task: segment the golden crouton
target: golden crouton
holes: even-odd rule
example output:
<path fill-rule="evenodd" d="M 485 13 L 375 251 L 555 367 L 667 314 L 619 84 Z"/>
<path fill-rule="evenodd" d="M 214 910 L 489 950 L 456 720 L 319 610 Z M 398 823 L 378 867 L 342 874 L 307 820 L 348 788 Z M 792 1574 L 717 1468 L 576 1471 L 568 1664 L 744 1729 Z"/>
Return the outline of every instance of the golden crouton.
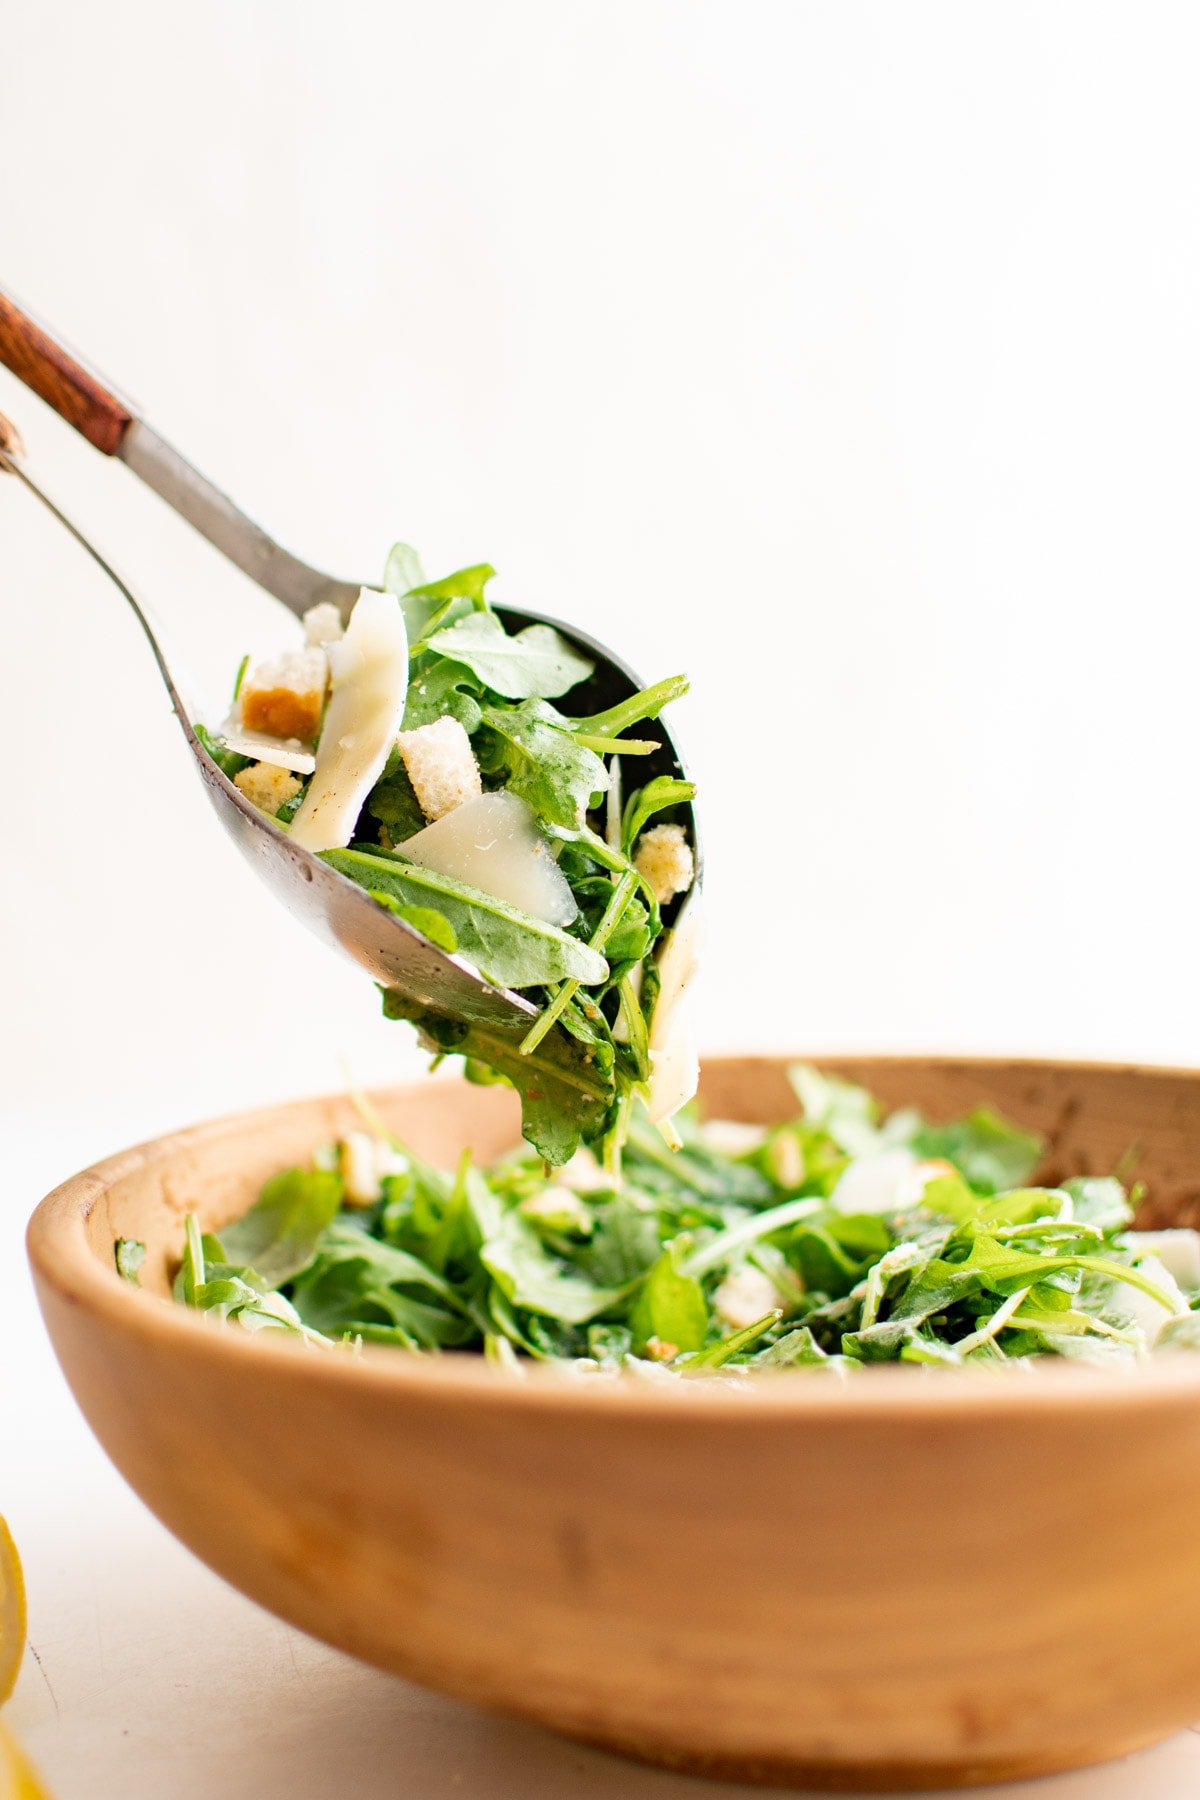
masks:
<path fill-rule="evenodd" d="M 272 816 L 301 790 L 301 779 L 292 772 L 267 763 L 254 762 L 233 777 L 234 784 L 254 806 Z"/>
<path fill-rule="evenodd" d="M 332 602 L 323 602 L 309 609 L 304 613 L 302 620 L 307 645 L 318 647 L 341 640 L 344 635 L 344 626 L 338 609 Z"/>
<path fill-rule="evenodd" d="M 695 869 L 693 852 L 679 824 L 660 824 L 645 831 L 640 838 L 634 858 L 635 868 L 646 880 L 660 905 L 689 889 L 694 879 Z"/>
<path fill-rule="evenodd" d="M 239 695 L 241 722 L 245 728 L 283 739 L 294 739 L 305 744 L 314 743 L 320 725 L 328 676 L 328 663 L 324 651 L 314 646 L 291 652 L 271 662 L 258 665 L 245 675 Z"/>
<path fill-rule="evenodd" d="M 482 793 L 481 777 L 466 731 L 459 720 L 447 715 L 427 725 L 399 733 L 396 742 L 417 799 L 427 820 L 433 822 Z"/>

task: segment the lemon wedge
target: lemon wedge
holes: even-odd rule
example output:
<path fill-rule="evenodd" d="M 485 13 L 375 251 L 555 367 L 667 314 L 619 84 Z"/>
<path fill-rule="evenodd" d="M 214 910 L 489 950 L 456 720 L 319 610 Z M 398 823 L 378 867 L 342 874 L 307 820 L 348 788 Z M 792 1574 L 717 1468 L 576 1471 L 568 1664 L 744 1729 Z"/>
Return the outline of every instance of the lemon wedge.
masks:
<path fill-rule="evenodd" d="M 0 1800 L 51 1800 L 14 1739 L 0 1722 Z"/>
<path fill-rule="evenodd" d="M 0 1705 L 7 1701 L 15 1685 L 23 1658 L 26 1639 L 26 1600 L 23 1573 L 15 1543 L 5 1520 L 0 1515 Z"/>

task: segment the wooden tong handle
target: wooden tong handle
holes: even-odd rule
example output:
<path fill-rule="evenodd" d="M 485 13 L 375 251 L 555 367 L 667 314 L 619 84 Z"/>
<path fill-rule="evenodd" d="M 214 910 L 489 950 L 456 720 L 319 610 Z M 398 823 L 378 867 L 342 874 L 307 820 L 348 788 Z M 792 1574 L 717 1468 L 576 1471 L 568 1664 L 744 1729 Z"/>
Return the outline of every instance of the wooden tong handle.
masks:
<path fill-rule="evenodd" d="M 0 361 L 97 449 L 110 456 L 119 452 L 126 431 L 137 416 L 136 409 L 49 331 L 29 316 L 4 289 L 0 289 Z"/>

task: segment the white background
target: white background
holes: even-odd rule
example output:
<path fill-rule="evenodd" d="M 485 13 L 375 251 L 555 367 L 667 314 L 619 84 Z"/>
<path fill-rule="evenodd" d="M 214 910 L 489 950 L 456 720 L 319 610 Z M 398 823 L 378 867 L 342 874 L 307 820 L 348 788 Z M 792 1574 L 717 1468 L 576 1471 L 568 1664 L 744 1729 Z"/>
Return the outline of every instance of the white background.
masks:
<path fill-rule="evenodd" d="M 945 1047 L 1196 1061 L 1200 1047 L 1195 921 L 1200 418 L 1197 24 L 1189 5 L 725 0 L 451 0 L 326 6 L 219 0 L 189 11 L 153 0 L 8 4 L 0 68 L 0 276 L 139 399 L 154 422 L 299 552 L 341 574 L 375 579 L 393 537 L 417 543 L 432 574 L 487 557 L 502 571 L 495 596 L 564 615 L 612 642 L 651 678 L 686 667 L 696 686 L 678 721 L 701 784 L 712 936 L 702 1036 L 709 1047 Z M 415 1072 L 421 1060 L 360 975 L 308 941 L 242 867 L 208 811 L 134 623 L 95 571 L 12 484 L 0 484 L 4 768 L 0 1093 L 11 1150 L 1 1212 L 10 1334 L 29 1320 L 15 1237 L 36 1194 L 78 1161 L 202 1113 L 338 1084 Z M 0 372 L 0 392 L 40 471 L 150 597 L 189 664 L 221 695 L 243 650 L 272 641 L 273 607 Z M 44 1625 L 77 1660 L 92 1650 L 63 1623 L 68 1570 L 44 1503 L 56 1468 L 108 1494 L 36 1337 L 5 1357 L 0 1399 L 27 1433 L 4 1497 L 37 1562 Z M 114 1486 L 102 1516 L 135 1540 L 142 1517 Z M 70 1753 L 31 1713 L 49 1769 Z"/>

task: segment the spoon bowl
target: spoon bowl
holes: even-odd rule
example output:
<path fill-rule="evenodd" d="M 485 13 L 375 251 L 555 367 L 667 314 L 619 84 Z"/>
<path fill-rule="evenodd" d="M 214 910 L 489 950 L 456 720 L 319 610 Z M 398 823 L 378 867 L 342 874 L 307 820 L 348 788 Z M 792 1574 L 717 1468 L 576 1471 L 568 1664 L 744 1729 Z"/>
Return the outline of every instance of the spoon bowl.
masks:
<path fill-rule="evenodd" d="M 119 571 L 28 471 L 15 429 L 0 417 L 0 471 L 14 475 L 72 535 L 114 583 L 138 617 L 213 809 L 241 853 L 289 912 L 325 942 L 347 955 L 396 998 L 399 1009 L 434 1040 L 443 1042 L 447 1025 L 483 1027 L 512 1049 L 521 1044 L 539 1012 L 522 994 L 492 984 L 463 958 L 441 950 L 369 896 L 366 891 L 304 849 L 246 799 L 209 757 L 196 734 L 146 610 Z M 298 617 L 318 603 L 334 603 L 345 622 L 362 585 L 328 576 L 286 551 L 157 433 L 133 404 L 0 289 L 0 359 L 102 453 L 116 456 L 217 549 Z M 497 607 L 498 617 L 512 631 L 530 624 L 550 624 L 594 664 L 593 674 L 571 691 L 585 713 L 604 711 L 638 691 L 642 685 L 627 665 L 595 639 L 562 621 L 511 607 Z M 544 1037 L 537 1053 L 578 1085 L 600 1093 L 583 1045 L 559 1028 Z M 684 763 L 668 728 L 658 720 L 658 750 L 639 759 L 639 772 L 647 781 L 661 775 L 684 777 Z M 686 809 L 699 872 L 699 844 L 693 808 Z"/>

